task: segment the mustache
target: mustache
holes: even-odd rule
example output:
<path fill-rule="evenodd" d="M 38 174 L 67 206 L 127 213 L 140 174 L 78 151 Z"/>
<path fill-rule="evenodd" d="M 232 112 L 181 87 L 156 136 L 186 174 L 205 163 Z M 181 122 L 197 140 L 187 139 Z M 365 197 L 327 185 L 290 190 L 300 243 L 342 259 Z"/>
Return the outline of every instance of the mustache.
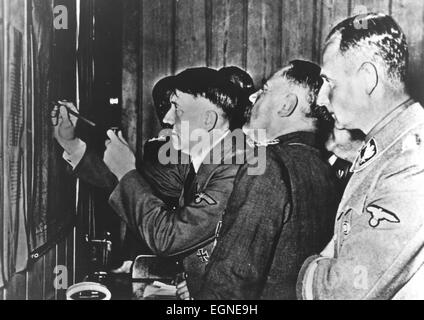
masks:
<path fill-rule="evenodd" d="M 244 114 L 244 119 L 245 123 L 251 122 L 250 121 L 250 119 L 252 114 L 253 104 L 249 104 L 246 108 Z"/>
<path fill-rule="evenodd" d="M 315 118 L 320 122 L 324 123 L 329 126 L 334 126 L 334 119 L 331 114 L 328 110 L 326 106 L 322 105 L 317 105 L 315 104 L 311 106 L 311 111 L 309 115 L 309 116 Z"/>

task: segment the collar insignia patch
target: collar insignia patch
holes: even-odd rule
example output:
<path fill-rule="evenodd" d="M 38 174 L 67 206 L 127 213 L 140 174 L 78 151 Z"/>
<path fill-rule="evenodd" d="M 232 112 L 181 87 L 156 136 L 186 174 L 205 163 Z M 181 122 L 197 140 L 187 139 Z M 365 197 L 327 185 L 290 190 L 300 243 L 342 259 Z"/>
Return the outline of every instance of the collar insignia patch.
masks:
<path fill-rule="evenodd" d="M 253 138 L 247 137 L 246 141 L 249 146 L 253 148 L 254 147 L 266 147 L 270 145 L 275 145 L 280 143 L 280 141 L 278 138 L 270 140 L 269 140 L 262 142 L 257 142 L 252 139 Z"/>
<path fill-rule="evenodd" d="M 360 153 L 359 162 L 359 166 L 362 166 L 367 163 L 375 157 L 377 153 L 377 147 L 376 143 L 374 139 L 372 139 L 361 149 Z"/>
<path fill-rule="evenodd" d="M 367 207 L 367 211 L 370 213 L 371 217 L 369 221 L 369 225 L 373 228 L 377 228 L 381 222 L 386 221 L 390 223 L 400 223 L 400 219 L 397 216 L 397 215 L 384 209 L 377 206 L 371 206 Z"/>

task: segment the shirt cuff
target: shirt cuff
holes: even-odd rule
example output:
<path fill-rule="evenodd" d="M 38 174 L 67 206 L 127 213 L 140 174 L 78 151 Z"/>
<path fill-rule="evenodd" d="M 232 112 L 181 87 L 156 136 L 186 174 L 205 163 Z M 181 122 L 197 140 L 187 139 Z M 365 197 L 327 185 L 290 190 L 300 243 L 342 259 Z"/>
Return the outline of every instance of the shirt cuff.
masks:
<path fill-rule="evenodd" d="M 71 153 L 64 151 L 62 156 L 64 160 L 68 162 L 72 167 L 74 170 L 83 157 L 86 151 L 86 143 L 79 139 L 78 144 L 73 152 Z"/>

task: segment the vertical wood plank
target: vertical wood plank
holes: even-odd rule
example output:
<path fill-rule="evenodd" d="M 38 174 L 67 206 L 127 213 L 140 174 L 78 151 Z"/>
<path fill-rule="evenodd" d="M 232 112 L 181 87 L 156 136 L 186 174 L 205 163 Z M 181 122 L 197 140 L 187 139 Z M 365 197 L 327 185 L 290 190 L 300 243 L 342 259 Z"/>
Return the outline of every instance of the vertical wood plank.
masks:
<path fill-rule="evenodd" d="M 125 19 L 123 19 L 123 60 L 122 83 L 122 120 L 123 128 L 129 144 L 133 150 L 136 150 L 137 134 L 137 118 L 139 106 L 138 98 L 139 74 L 140 65 L 139 56 L 139 44 L 141 40 L 139 37 L 140 12 L 140 8 L 139 1 L 135 0 L 128 0 L 123 2 L 123 11 L 125 15 Z"/>
<path fill-rule="evenodd" d="M 424 72 L 424 30 L 423 26 L 424 22 L 424 1 L 404 0 L 400 0 L 398 1 L 393 1 L 392 15 L 399 24 L 406 35 L 409 47 L 410 62 L 409 69 L 409 87 L 412 95 L 422 103 L 424 103 L 424 84 L 423 80 Z"/>
<path fill-rule="evenodd" d="M 350 12 L 349 1 L 341 0 L 321 0 L 318 4 L 317 11 L 318 17 L 317 21 L 318 27 L 318 31 L 316 40 L 317 52 L 316 62 L 322 63 L 322 55 L 325 41 L 331 29 L 344 19 L 348 17 Z"/>
<path fill-rule="evenodd" d="M 314 2 L 306 0 L 297 1 L 295 0 L 290 0 L 288 1 L 283 1 L 283 20 L 282 41 L 283 45 L 282 60 L 283 65 L 285 65 L 291 60 L 300 58 L 301 59 L 313 60 L 314 44 L 313 34 L 314 28 Z"/>
<path fill-rule="evenodd" d="M 361 13 L 365 13 L 360 10 L 363 8 L 367 8 L 366 12 L 379 12 L 387 14 L 391 13 L 390 12 L 390 0 L 352 0 L 351 13 L 353 15 Z"/>
<path fill-rule="evenodd" d="M 160 0 L 153 3 L 149 1 L 143 1 L 142 14 L 143 14 L 142 33 L 142 56 L 141 60 L 142 70 L 142 102 L 140 110 L 141 114 L 140 124 L 142 129 L 138 147 L 142 148 L 146 139 L 156 136 L 160 129 L 160 126 L 152 100 L 152 90 L 155 83 L 164 76 L 171 74 L 174 68 L 173 63 L 173 59 L 174 31 L 175 27 L 174 23 L 174 5 L 173 1 L 165 0 Z M 188 49 L 194 50 L 190 41 L 185 41 L 182 50 Z M 177 2 L 179 3 L 183 2 L 182 6 L 192 2 L 188 0 Z M 204 41 L 205 32 L 202 35 Z M 193 52 L 194 56 L 199 53 Z"/>
<path fill-rule="evenodd" d="M 208 45 L 209 54 L 208 55 L 208 65 L 215 68 L 219 68 L 232 65 L 243 67 L 245 53 L 247 50 L 247 44 L 244 39 L 247 39 L 247 31 L 245 27 L 246 24 L 244 20 L 247 18 L 244 13 L 247 6 L 247 0 L 209 0 L 210 6 L 208 7 L 207 16 L 211 18 L 209 20 L 211 31 L 210 42 Z"/>
<path fill-rule="evenodd" d="M 266 0 L 256 1 L 258 0 L 249 0 L 248 7 L 248 40 L 247 69 L 252 76 L 255 84 L 261 86 L 264 81 L 282 65 L 282 24 L 282 10 L 284 1 Z M 295 28 L 289 33 L 297 35 L 300 30 L 296 30 L 298 23 L 292 20 L 290 25 L 286 25 L 286 29 Z M 292 53 L 288 49 L 290 45 L 290 39 L 288 36 L 285 40 L 288 59 L 293 58 Z"/>
<path fill-rule="evenodd" d="M 204 66 L 206 63 L 207 50 L 206 49 L 206 23 L 205 0 L 180 0 L 176 2 L 176 43 L 175 54 L 176 68 L 177 72 L 189 67 Z"/>

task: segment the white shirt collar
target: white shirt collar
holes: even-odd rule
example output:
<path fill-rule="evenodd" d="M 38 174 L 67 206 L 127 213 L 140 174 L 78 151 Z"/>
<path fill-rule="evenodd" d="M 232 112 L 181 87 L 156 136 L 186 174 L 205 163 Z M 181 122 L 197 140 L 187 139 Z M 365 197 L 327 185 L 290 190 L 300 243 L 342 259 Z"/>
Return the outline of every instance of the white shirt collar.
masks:
<path fill-rule="evenodd" d="M 195 172 L 197 173 L 201 165 L 205 159 L 206 157 L 215 146 L 219 143 L 229 134 L 230 130 L 226 129 L 228 130 L 225 131 L 220 135 L 217 134 L 217 131 L 212 133 L 211 133 L 213 141 L 209 148 L 205 148 L 200 155 L 192 156 L 192 162 Z"/>

